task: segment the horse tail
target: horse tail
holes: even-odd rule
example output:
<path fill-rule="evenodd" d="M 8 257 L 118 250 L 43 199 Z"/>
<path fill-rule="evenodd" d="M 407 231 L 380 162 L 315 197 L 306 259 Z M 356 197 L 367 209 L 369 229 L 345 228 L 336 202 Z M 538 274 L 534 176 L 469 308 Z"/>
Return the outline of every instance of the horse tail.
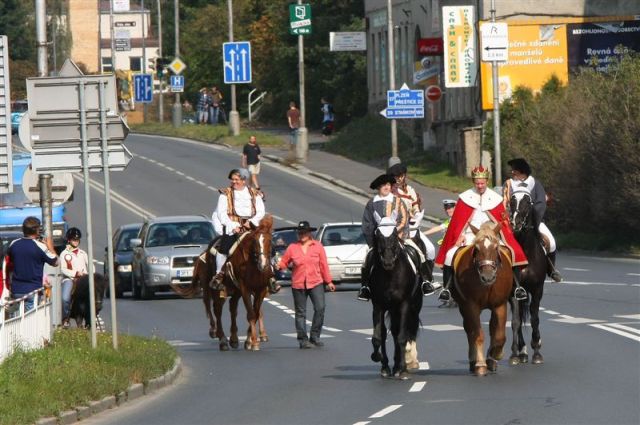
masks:
<path fill-rule="evenodd" d="M 190 283 L 188 286 L 177 284 L 171 284 L 170 286 L 173 291 L 183 298 L 192 298 L 198 295 L 202 289 L 202 285 L 208 284 L 208 282 L 201 282 L 201 274 L 206 273 L 207 262 L 209 253 L 205 252 L 196 259 L 193 269 L 192 278 Z M 202 261 L 202 255 L 204 255 L 205 261 Z"/>

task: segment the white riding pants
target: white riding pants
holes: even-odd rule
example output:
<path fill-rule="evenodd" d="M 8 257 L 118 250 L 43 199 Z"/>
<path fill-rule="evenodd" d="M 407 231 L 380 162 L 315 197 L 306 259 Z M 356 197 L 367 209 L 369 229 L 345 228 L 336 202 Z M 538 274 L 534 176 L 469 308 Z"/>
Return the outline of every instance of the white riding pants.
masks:
<path fill-rule="evenodd" d="M 216 273 L 218 273 L 221 271 L 222 267 L 226 261 L 227 257 L 228 256 L 217 251 L 216 256 Z"/>
<path fill-rule="evenodd" d="M 546 236 L 549 240 L 550 249 L 550 253 L 552 253 L 556 251 L 556 242 L 553 236 L 547 226 L 542 222 L 541 222 L 538 229 L 540 233 Z"/>

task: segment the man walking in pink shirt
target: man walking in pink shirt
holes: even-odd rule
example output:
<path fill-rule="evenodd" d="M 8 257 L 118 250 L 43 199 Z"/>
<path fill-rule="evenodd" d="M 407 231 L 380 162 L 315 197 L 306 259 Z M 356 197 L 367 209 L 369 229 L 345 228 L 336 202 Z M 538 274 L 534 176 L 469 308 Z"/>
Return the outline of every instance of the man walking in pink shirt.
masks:
<path fill-rule="evenodd" d="M 323 324 L 325 307 L 324 290 L 324 283 L 332 293 L 335 289 L 330 272 L 324 247 L 320 242 L 313 239 L 311 232 L 316 230 L 306 221 L 300 221 L 297 227 L 298 241 L 289 245 L 276 267 L 281 270 L 287 268 L 291 262 L 292 268 L 291 284 L 295 308 L 295 323 L 300 349 L 309 349 L 313 346 L 320 347 L 324 345 L 320 340 L 320 336 Z M 306 310 L 307 298 L 311 298 L 314 309 L 314 313 L 309 337 L 307 334 L 306 327 Z"/>

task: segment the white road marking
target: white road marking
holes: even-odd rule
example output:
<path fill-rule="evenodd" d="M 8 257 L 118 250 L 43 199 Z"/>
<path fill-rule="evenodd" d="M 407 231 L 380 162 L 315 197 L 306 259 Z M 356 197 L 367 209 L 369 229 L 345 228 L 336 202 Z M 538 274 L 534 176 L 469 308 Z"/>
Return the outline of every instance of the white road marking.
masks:
<path fill-rule="evenodd" d="M 561 314 L 552 310 L 548 310 L 543 308 L 540 308 L 540 311 L 544 312 L 551 315 L 558 315 Z"/>
<path fill-rule="evenodd" d="M 359 421 L 361 422 L 357 422 L 352 425 L 366 425 L 370 423 L 372 421 Z"/>
<path fill-rule="evenodd" d="M 632 276 L 640 276 L 640 273 L 627 273 L 627 275 Z"/>
<path fill-rule="evenodd" d="M 423 361 L 425 362 L 419 362 L 419 370 L 430 370 L 430 366 L 428 361 Z"/>
<path fill-rule="evenodd" d="M 93 262 L 99 265 L 104 265 L 104 262 L 100 261 L 94 259 Z"/>
<path fill-rule="evenodd" d="M 369 415 L 369 419 L 384 417 L 386 415 L 402 407 L 401 403 L 400 405 L 391 405 L 370 416 Z"/>
<path fill-rule="evenodd" d="M 426 325 L 422 326 L 422 329 L 437 331 L 439 332 L 442 331 L 464 330 L 465 329 L 461 326 L 447 324 L 443 324 L 441 325 Z"/>
<path fill-rule="evenodd" d="M 563 270 L 572 271 L 583 272 L 587 272 L 591 270 L 587 269 L 577 268 L 564 267 Z"/>
<path fill-rule="evenodd" d="M 155 214 L 147 210 L 132 202 L 123 196 L 114 191 L 112 187 L 110 190 L 111 200 L 116 203 L 120 205 L 126 209 L 143 218 L 154 218 Z M 103 185 L 99 182 L 95 181 L 90 178 L 89 181 L 90 186 L 95 190 L 103 194 L 105 193 Z M 73 177 L 77 180 L 82 183 L 84 182 L 83 178 L 79 176 L 74 174 Z"/>
<path fill-rule="evenodd" d="M 578 324 L 587 324 L 603 322 L 602 320 L 598 320 L 586 318 L 575 317 L 564 315 L 559 315 L 560 319 L 553 318 L 548 320 L 559 323 Z"/>
<path fill-rule="evenodd" d="M 634 320 L 640 320 L 640 314 L 632 314 L 630 315 L 614 315 L 613 317 L 629 319 Z"/>
<path fill-rule="evenodd" d="M 288 307 L 283 305 L 280 305 L 280 304 L 276 302 L 272 302 L 272 304 L 273 304 L 278 308 L 282 310 L 288 310 Z"/>
<path fill-rule="evenodd" d="M 615 323 L 608 323 L 607 326 L 613 327 L 619 329 L 633 333 L 640 335 L 640 329 L 637 329 L 623 324 Z"/>
<path fill-rule="evenodd" d="M 335 328 L 324 326 L 323 325 L 323 330 L 329 331 L 330 332 L 334 332 L 339 333 L 337 332 L 342 332 L 342 330 Z"/>
<path fill-rule="evenodd" d="M 561 285 L 568 284 L 578 285 L 589 286 L 593 285 L 614 286 L 638 286 L 635 284 L 620 283 L 604 282 L 596 282 L 574 281 L 569 281 L 563 280 Z M 549 282 L 553 284 L 556 283 L 547 279 L 545 282 Z"/>
<path fill-rule="evenodd" d="M 369 329 L 353 329 L 349 331 L 352 332 L 361 334 L 369 336 L 371 336 L 373 332 L 373 329 L 371 328 L 367 328 Z"/>
<path fill-rule="evenodd" d="M 296 338 L 297 338 L 297 333 L 284 333 L 280 335 L 282 335 L 287 337 Z M 327 338 L 331 338 L 335 337 L 334 335 L 326 334 L 322 334 L 322 339 Z"/>
<path fill-rule="evenodd" d="M 191 342 L 180 340 L 169 340 L 168 343 L 173 346 L 194 346 L 201 345 L 201 343 Z"/>
<path fill-rule="evenodd" d="M 409 392 L 420 392 L 425 387 L 426 383 L 426 381 L 421 381 L 419 382 L 415 382 L 411 387 L 409 390 Z"/>
<path fill-rule="evenodd" d="M 640 342 L 640 336 L 636 335 L 617 329 L 611 327 L 610 328 L 611 324 L 607 325 L 608 324 L 592 324 L 588 326 L 590 326 L 604 330 L 624 337 Z"/>

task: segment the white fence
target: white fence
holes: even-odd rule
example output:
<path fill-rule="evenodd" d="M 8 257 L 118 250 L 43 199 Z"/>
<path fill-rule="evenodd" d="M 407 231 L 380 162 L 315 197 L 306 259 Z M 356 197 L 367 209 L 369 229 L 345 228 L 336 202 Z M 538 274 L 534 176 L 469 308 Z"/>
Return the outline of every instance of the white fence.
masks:
<path fill-rule="evenodd" d="M 44 289 L 39 289 L 22 298 L 10 301 L 0 307 L 0 363 L 18 347 L 29 350 L 43 347 L 52 337 L 53 332 L 52 319 L 52 298 L 44 296 Z M 34 305 L 32 309 L 25 312 L 25 301 L 30 295 L 34 295 Z"/>

